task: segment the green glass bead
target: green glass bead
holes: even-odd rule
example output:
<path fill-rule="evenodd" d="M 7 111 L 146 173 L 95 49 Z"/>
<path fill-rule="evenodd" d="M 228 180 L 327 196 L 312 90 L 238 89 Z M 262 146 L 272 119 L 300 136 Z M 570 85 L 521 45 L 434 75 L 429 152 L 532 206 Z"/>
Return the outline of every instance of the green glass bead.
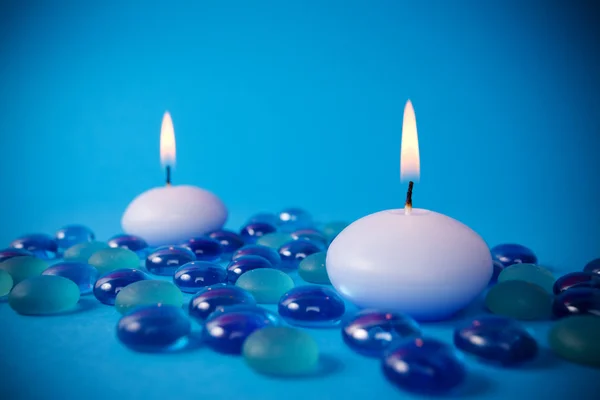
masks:
<path fill-rule="evenodd" d="M 3 297 L 9 294 L 13 286 L 13 280 L 10 274 L 6 271 L 2 269 L 0 269 L 0 297 Z"/>
<path fill-rule="evenodd" d="M 600 318 L 597 316 L 586 315 L 584 316 L 575 316 L 564 318 L 555 323 L 550 330 L 548 336 L 548 342 L 550 347 L 555 354 L 572 362 L 596 367 L 600 367 Z"/>
<path fill-rule="evenodd" d="M 130 284 L 124 287 L 117 295 L 115 301 L 115 307 L 121 314 L 125 314 L 137 307 L 145 305 L 155 305 L 159 304 L 172 305 L 181 307 L 183 303 L 183 295 L 179 288 L 172 283 L 167 281 L 153 280 L 142 280 Z"/>
<path fill-rule="evenodd" d="M 257 372 L 268 375 L 291 376 L 305 375 L 313 373 L 318 369 L 319 349 L 314 339 L 306 331 L 288 327 L 267 327 L 256 331 L 249 336 L 244 343 L 242 351 L 245 362 Z"/>
<path fill-rule="evenodd" d="M 91 242 L 85 242 L 77 244 L 64 251 L 63 258 L 65 261 L 74 262 L 80 262 L 87 263 L 89 258 L 96 252 L 102 249 L 110 248 L 107 243 L 98 241 L 93 241 Z"/>
<path fill-rule="evenodd" d="M 98 269 L 100 276 L 118 269 L 134 269 L 139 268 L 140 264 L 139 256 L 134 252 L 125 248 L 104 248 L 93 253 L 89 258 L 87 262 Z"/>
<path fill-rule="evenodd" d="M 277 232 L 273 232 L 275 233 L 270 233 L 263 236 L 259 238 L 256 242 L 256 244 L 261 245 L 272 248 L 272 249 L 277 250 L 284 244 L 294 239 L 292 237 L 290 233 Z"/>
<path fill-rule="evenodd" d="M 334 221 L 328 223 L 323 226 L 322 231 L 329 241 L 331 241 L 343 230 L 348 226 L 348 223 L 340 221 Z"/>
<path fill-rule="evenodd" d="M 519 280 L 509 280 L 498 284 L 490 288 L 485 298 L 485 305 L 492 313 L 512 318 L 523 320 L 537 320 L 548 319 L 551 315 L 552 297 L 546 290 L 539 286 L 531 283 Z"/>
<path fill-rule="evenodd" d="M 14 257 L 5 261 L 0 264 L 0 269 L 5 271 L 10 274 L 15 285 L 27 278 L 40 275 L 45 269 L 49 267 L 49 264 L 45 261 L 36 257 L 30 256 L 22 256 L 18 257 Z"/>
<path fill-rule="evenodd" d="M 40 275 L 28 278 L 16 284 L 11 291 L 8 297 L 9 304 L 17 313 L 25 315 L 37 315 L 54 314 L 68 311 L 74 308 L 79 300 L 80 296 L 80 291 L 77 285 L 69 279 L 55 275 Z"/>
<path fill-rule="evenodd" d="M 236 282 L 236 285 L 252 294 L 257 303 L 268 304 L 276 304 L 285 293 L 294 287 L 294 283 L 292 279 L 289 275 L 282 271 L 270 268 L 260 268 L 248 271 L 241 275 Z"/>
<path fill-rule="evenodd" d="M 526 264 L 514 264 L 503 269 L 498 276 L 498 283 L 511 280 L 519 280 L 535 284 L 545 289 L 549 293 L 553 293 L 553 287 L 555 280 L 555 278 L 551 272 L 545 268 L 534 264 Z"/>
<path fill-rule="evenodd" d="M 318 252 L 320 253 L 315 253 L 308 256 L 301 261 L 298 268 L 298 273 L 301 278 L 307 282 L 319 284 L 331 284 L 326 269 L 326 252 Z"/>

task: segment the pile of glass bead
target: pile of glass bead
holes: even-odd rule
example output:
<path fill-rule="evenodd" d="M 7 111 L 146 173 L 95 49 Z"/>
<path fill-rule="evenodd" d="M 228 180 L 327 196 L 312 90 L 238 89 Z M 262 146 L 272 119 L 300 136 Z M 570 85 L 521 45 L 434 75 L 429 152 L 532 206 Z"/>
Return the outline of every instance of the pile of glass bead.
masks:
<path fill-rule="evenodd" d="M 329 245 L 346 226 L 344 222 L 316 223 L 308 212 L 298 208 L 288 208 L 277 214 L 262 213 L 252 216 L 238 231 L 220 230 L 167 246 L 150 248 L 144 238 L 119 233 L 105 242 L 97 240 L 89 228 L 79 225 L 65 226 L 54 235 L 34 234 L 15 239 L 0 255 L 0 296 L 20 315 L 39 315 L 63 313 L 76 308 L 81 296 L 92 296 L 104 305 L 114 307 L 120 317 L 116 325 L 116 337 L 126 348 L 141 352 L 170 352 L 200 340 L 215 352 L 243 356 L 248 366 L 262 374 L 291 376 L 319 374 L 319 348 L 310 333 L 311 329 L 339 329 L 347 347 L 361 356 L 380 359 L 381 371 L 389 381 L 404 390 L 422 393 L 441 393 L 458 389 L 468 374 L 464 356 L 505 368 L 534 360 L 539 354 L 537 341 L 524 325 L 530 320 L 553 320 L 547 341 L 555 354 L 576 363 L 600 367 L 599 347 L 595 344 L 600 333 L 600 259 L 593 260 L 579 272 L 573 272 L 556 279 L 550 270 L 539 265 L 535 253 L 522 245 L 503 244 L 490 249 L 494 263 L 494 274 L 483 296 L 485 308 L 478 315 L 455 323 L 453 343 L 446 343 L 428 336 L 423 327 L 409 316 L 382 310 L 353 310 L 330 285 L 326 268 L 326 253 Z M 276 311 L 264 306 L 275 305 Z M 202 328 L 195 335 L 195 326 Z"/>

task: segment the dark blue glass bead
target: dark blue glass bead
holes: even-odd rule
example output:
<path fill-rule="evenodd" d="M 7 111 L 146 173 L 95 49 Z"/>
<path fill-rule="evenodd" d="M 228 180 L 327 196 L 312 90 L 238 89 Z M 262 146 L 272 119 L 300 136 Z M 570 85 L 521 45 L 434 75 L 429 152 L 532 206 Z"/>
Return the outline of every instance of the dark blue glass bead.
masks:
<path fill-rule="evenodd" d="M 345 321 L 342 326 L 342 337 L 347 346 L 359 353 L 367 356 L 376 357 L 382 356 L 387 349 L 396 342 L 421 335 L 421 330 L 416 322 L 411 317 L 396 313 L 388 313 L 375 310 L 363 310 Z"/>
<path fill-rule="evenodd" d="M 555 316 L 559 318 L 577 315 L 592 315 L 600 317 L 600 290 L 592 288 L 572 288 L 563 292 L 554 298 L 552 309 Z"/>
<path fill-rule="evenodd" d="M 55 234 L 55 239 L 57 243 L 58 249 L 65 250 L 77 244 L 87 242 L 91 242 L 95 240 L 95 235 L 91 229 L 83 225 L 74 224 L 65 226 L 58 230 Z"/>
<path fill-rule="evenodd" d="M 219 242 L 223 249 L 224 254 L 230 255 L 240 248 L 244 246 L 245 243 L 241 236 L 234 232 L 226 230 L 218 230 L 211 233 L 207 236 Z"/>
<path fill-rule="evenodd" d="M 276 227 L 270 224 L 261 222 L 254 222 L 246 225 L 240 230 L 240 235 L 246 243 L 254 243 L 261 237 L 265 235 L 276 231 Z"/>
<path fill-rule="evenodd" d="M 110 247 L 117 248 L 125 248 L 139 254 L 144 253 L 142 252 L 148 248 L 148 243 L 142 238 L 136 235 L 120 234 L 112 237 L 107 243 Z"/>
<path fill-rule="evenodd" d="M 292 325 L 314 327 L 329 327 L 338 325 L 345 312 L 345 305 L 343 301 L 335 291 L 326 287 L 310 285 L 296 287 L 282 296 L 278 304 L 278 309 L 279 315 Z"/>
<path fill-rule="evenodd" d="M 18 238 L 11 242 L 10 247 L 17 249 L 21 249 L 26 250 L 32 253 L 37 257 L 43 259 L 54 259 L 58 250 L 58 246 L 56 240 L 51 236 L 44 234 L 31 234 Z"/>
<path fill-rule="evenodd" d="M 215 261 L 220 260 L 223 253 L 223 249 L 221 245 L 217 240 L 207 237 L 196 237 L 198 238 L 193 238 L 187 241 L 183 246 L 189 249 L 195 254 L 196 260 L 201 261 Z"/>
<path fill-rule="evenodd" d="M 466 376 L 466 370 L 464 365 L 453 348 L 440 341 L 429 338 L 416 338 L 402 343 L 385 355 L 382 361 L 383 373 L 388 380 L 402 389 L 411 392 L 423 394 L 441 394 L 449 391 L 463 382 Z"/>
<path fill-rule="evenodd" d="M 306 211 L 302 209 L 293 207 L 292 208 L 288 208 L 281 211 L 278 216 L 278 227 L 280 231 L 285 232 L 291 232 L 303 229 L 311 228 L 314 224 L 311 215 Z"/>
<path fill-rule="evenodd" d="M 227 276 L 227 271 L 219 265 L 211 262 L 201 261 L 192 261 L 182 266 L 175 272 L 173 280 L 175 284 L 179 287 L 182 292 L 189 293 L 196 293 L 204 287 L 220 283 L 225 283 Z"/>
<path fill-rule="evenodd" d="M 254 244 L 244 246 L 236 251 L 232 256 L 232 260 L 242 257 L 247 256 L 259 256 L 264 258 L 270 262 L 273 267 L 278 267 L 281 262 L 281 258 L 277 251 L 269 247 Z"/>
<path fill-rule="evenodd" d="M 565 275 L 556 280 L 553 287 L 553 292 L 557 295 L 567 290 L 574 288 L 580 288 L 584 287 L 591 288 L 600 289 L 600 275 L 590 272 L 573 272 Z"/>
<path fill-rule="evenodd" d="M 137 269 L 117 269 L 102 276 L 95 282 L 93 291 L 96 298 L 102 303 L 108 305 L 114 305 L 116 297 L 120 290 L 130 284 L 141 280 L 150 279 L 149 275 L 142 271 Z"/>
<path fill-rule="evenodd" d="M 252 270 L 260 268 L 273 268 L 270 262 L 264 258 L 260 256 L 249 255 L 249 256 L 238 257 L 231 261 L 227 267 L 227 279 L 229 283 L 234 284 L 241 275 L 246 272 Z"/>
<path fill-rule="evenodd" d="M 170 305 L 151 305 L 137 308 L 120 319 L 117 325 L 117 337 L 123 344 L 132 349 L 137 351 L 152 352 L 162 352 L 172 350 L 178 346 L 191 333 L 191 322 L 185 313 L 181 308 Z"/>
<path fill-rule="evenodd" d="M 533 264 L 537 264 L 537 257 L 532 250 L 524 246 L 517 244 L 501 244 L 491 248 L 492 258 L 498 261 L 505 267 L 518 263 Z"/>
<path fill-rule="evenodd" d="M 325 235 L 319 231 L 315 229 L 301 229 L 303 230 L 298 230 L 291 233 L 292 238 L 295 240 L 308 240 L 320 246 L 323 252 L 328 246 L 329 241 Z"/>
<path fill-rule="evenodd" d="M 250 293 L 236 286 L 231 286 L 223 284 L 217 284 L 201 289 L 191 300 L 189 304 L 189 315 L 201 321 L 205 320 L 212 313 L 219 307 L 229 306 L 241 304 L 252 305 L 256 304 L 255 300 Z"/>
<path fill-rule="evenodd" d="M 508 366 L 524 362 L 532 359 L 537 355 L 538 347 L 536 340 L 515 320 L 499 316 L 482 316 L 458 326 L 454 332 L 454 343 L 456 347 L 465 352 L 474 355 L 482 360 Z"/>
<path fill-rule="evenodd" d="M 502 263 L 496 260 L 493 260 L 493 274 L 490 280 L 489 285 L 497 283 L 498 279 L 498 278 L 504 267 Z"/>
<path fill-rule="evenodd" d="M 595 273 L 600 275 L 600 258 L 598 258 L 591 261 L 584 267 L 584 271 L 587 272 Z"/>
<path fill-rule="evenodd" d="M 216 310 L 207 319 L 204 326 L 203 334 L 204 342 L 214 350 L 222 353 L 233 354 L 241 354 L 242 346 L 247 337 L 257 330 L 269 326 L 276 326 L 280 324 L 277 316 L 266 310 L 256 306 L 231 306 Z"/>
<path fill-rule="evenodd" d="M 165 247 L 160 247 L 146 257 L 146 269 L 152 274 L 164 276 L 172 276 L 179 267 L 189 262 L 197 260 L 195 254 L 188 248 L 180 246 L 163 246 Z"/>
<path fill-rule="evenodd" d="M 34 256 L 34 254 L 26 250 L 20 249 L 11 248 L 7 248 L 7 249 L 0 250 L 0 262 L 10 259 L 14 257 L 23 256 Z"/>
<path fill-rule="evenodd" d="M 257 223 L 265 223 L 273 226 L 277 226 L 278 225 L 280 221 L 277 215 L 270 213 L 258 213 L 249 218 L 246 224 Z"/>
<path fill-rule="evenodd" d="M 310 240 L 294 240 L 282 245 L 279 250 L 279 254 L 281 259 L 281 268 L 286 269 L 297 269 L 301 261 L 309 255 L 323 251 L 322 247 Z"/>
<path fill-rule="evenodd" d="M 61 262 L 51 266 L 42 272 L 42 275 L 57 275 L 71 280 L 78 286 L 81 294 L 83 295 L 91 293 L 98 276 L 98 270 L 94 267 L 86 263 L 74 262 Z"/>

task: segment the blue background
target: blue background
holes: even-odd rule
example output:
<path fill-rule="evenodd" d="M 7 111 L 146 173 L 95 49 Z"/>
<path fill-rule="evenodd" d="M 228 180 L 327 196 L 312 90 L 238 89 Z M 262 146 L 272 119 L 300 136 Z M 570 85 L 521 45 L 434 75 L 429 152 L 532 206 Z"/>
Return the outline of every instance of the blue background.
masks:
<path fill-rule="evenodd" d="M 421 154 L 421 182 L 415 186 L 414 206 L 432 209 L 459 219 L 479 232 L 490 245 L 510 241 L 533 247 L 544 264 L 563 270 L 581 269 L 588 260 L 600 256 L 600 208 L 598 204 L 598 173 L 600 166 L 599 36 L 593 28 L 594 10 L 580 2 L 502 1 L 189 1 L 1 1 L 0 7 L 0 186 L 2 190 L 0 242 L 5 243 L 22 234 L 37 231 L 52 233 L 66 223 L 87 223 L 102 240 L 119 231 L 122 211 L 138 193 L 165 182 L 159 159 L 159 132 L 163 112 L 172 112 L 177 142 L 177 162 L 173 182 L 195 184 L 215 192 L 226 202 L 231 213 L 229 227 L 236 228 L 251 214 L 296 205 L 308 209 L 320 220 L 352 220 L 381 209 L 402 207 L 406 188 L 399 180 L 399 156 L 403 106 L 410 97 L 416 110 Z M 47 399 L 53 390 L 68 399 L 81 394 L 79 385 L 103 387 L 88 395 L 109 396 L 129 389 L 148 398 L 184 387 L 184 394 L 227 398 L 234 393 L 248 399 L 269 399 L 285 390 L 288 399 L 300 398 L 298 390 L 322 398 L 366 398 L 370 387 L 380 396 L 398 394 L 383 381 L 376 366 L 361 370 L 367 361 L 344 352 L 344 370 L 326 379 L 289 383 L 258 378 L 227 359 L 192 353 L 164 359 L 164 364 L 144 370 L 149 359 L 130 355 L 100 334 L 115 325 L 87 326 L 87 315 L 70 316 L 69 329 L 58 319 L 26 319 L 22 328 L 38 332 L 30 341 L 18 341 L 13 348 L 22 360 L 2 356 L 2 363 L 28 363 Z M 513 374 L 498 398 L 518 393 L 517 383 L 549 382 L 538 369 L 526 375 Z M 319 333 L 320 344 L 341 350 L 338 333 Z M 55 379 L 59 360 L 76 372 L 78 379 Z M 188 371 L 182 382 L 173 377 L 161 383 L 178 366 Z M 584 376 L 593 372 L 568 365 L 567 370 Z M 93 338 L 81 337 L 85 328 L 99 334 Z M 568 377 L 557 374 L 553 382 L 572 382 Z M 10 384 L 27 382 L 24 374 Z M 552 392 L 555 386 L 530 389 Z"/>

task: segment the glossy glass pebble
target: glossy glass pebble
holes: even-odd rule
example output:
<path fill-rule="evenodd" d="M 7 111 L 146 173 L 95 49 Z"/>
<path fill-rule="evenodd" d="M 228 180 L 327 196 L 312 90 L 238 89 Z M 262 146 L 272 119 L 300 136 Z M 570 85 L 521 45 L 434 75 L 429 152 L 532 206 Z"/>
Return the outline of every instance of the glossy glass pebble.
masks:
<path fill-rule="evenodd" d="M 275 315 L 264 309 L 254 306 L 234 306 L 218 309 L 207 318 L 204 327 L 203 334 L 204 342 L 214 350 L 222 353 L 235 354 L 241 354 L 243 342 L 254 332 L 268 326 L 275 326 L 279 325 L 279 320 Z"/>
<path fill-rule="evenodd" d="M 554 294 L 559 294 L 569 289 L 574 288 L 579 288 L 583 287 L 600 289 L 600 275 L 590 272 L 573 272 L 564 275 L 555 281 L 553 289 Z"/>
<path fill-rule="evenodd" d="M 258 256 L 262 257 L 270 262 L 272 267 L 279 267 L 281 262 L 281 258 L 277 251 L 273 249 L 268 247 L 255 244 L 250 244 L 252 245 L 247 245 L 237 250 L 232 256 L 232 260 L 242 257 L 247 256 Z"/>
<path fill-rule="evenodd" d="M 185 247 L 177 246 L 167 246 L 163 247 L 160 247 L 147 256 L 145 264 L 147 270 L 152 274 L 164 276 L 172 276 L 178 268 L 187 263 L 196 260 L 196 256 L 192 251 Z"/>
<path fill-rule="evenodd" d="M 270 224 L 261 222 L 254 222 L 246 225 L 240 230 L 240 235 L 246 243 L 254 243 L 261 237 L 267 234 L 272 233 L 276 231 L 276 227 Z"/>
<path fill-rule="evenodd" d="M 242 304 L 252 306 L 256 304 L 255 300 L 251 294 L 241 288 L 234 286 L 229 286 L 222 284 L 217 284 L 202 289 L 190 300 L 188 311 L 191 316 L 201 321 L 204 320 L 219 307 L 238 305 Z"/>
<path fill-rule="evenodd" d="M 13 286 L 13 280 L 10 274 L 4 270 L 0 269 L 0 298 L 2 298 L 7 295 L 8 295 L 11 290 Z"/>
<path fill-rule="evenodd" d="M 598 258 L 591 261 L 584 267 L 584 271 L 587 272 L 595 273 L 600 275 L 600 258 Z"/>
<path fill-rule="evenodd" d="M 221 244 L 223 251 L 224 255 L 232 255 L 235 251 L 244 246 L 245 243 L 241 236 L 234 232 L 227 230 L 218 230 L 210 233 L 208 236 L 217 241 Z"/>
<path fill-rule="evenodd" d="M 499 275 L 500 275 L 504 268 L 503 264 L 496 260 L 493 260 L 493 273 L 491 278 L 490 279 L 490 284 L 494 284 L 497 283 Z"/>
<path fill-rule="evenodd" d="M 552 351 L 557 355 L 572 362 L 580 364 L 600 368 L 600 344 L 598 340 L 600 337 L 600 318 L 593 316 L 585 315 L 587 316 L 575 316 L 562 319 L 553 324 L 548 335 L 548 344 Z"/>
<path fill-rule="evenodd" d="M 87 263 L 90 257 L 96 252 L 100 250 L 109 248 L 108 244 L 104 242 L 96 241 L 90 242 L 83 242 L 70 247 L 63 253 L 63 259 L 66 261 L 79 262 L 83 262 Z"/>
<path fill-rule="evenodd" d="M 10 247 L 17 249 L 21 249 L 26 250 L 32 253 L 37 257 L 44 259 L 54 259 L 58 250 L 58 246 L 55 239 L 49 235 L 43 234 L 31 234 L 16 239 L 10 243 Z"/>
<path fill-rule="evenodd" d="M 277 226 L 279 223 L 279 219 L 277 215 L 270 213 L 257 213 L 249 218 L 246 224 L 257 223 L 265 223 L 269 224 L 273 226 Z"/>
<path fill-rule="evenodd" d="M 557 317 L 561 318 L 574 315 L 581 315 L 586 314 L 600 317 L 600 290 L 595 288 L 591 288 L 572 288 L 563 292 L 554 298 L 552 308 L 553 314 Z"/>
<path fill-rule="evenodd" d="M 111 248 L 124 248 L 130 250 L 139 254 L 148 249 L 148 243 L 144 239 L 140 237 L 135 235 L 123 234 L 113 236 L 107 243 Z"/>
<path fill-rule="evenodd" d="M 538 346 L 536 340 L 516 321 L 510 318 L 495 316 L 482 316 L 459 325 L 454 332 L 454 343 L 456 347 L 483 360 L 507 366 L 521 363 L 532 359 L 538 354 Z"/>
<path fill-rule="evenodd" d="M 150 279 L 149 275 L 138 269 L 118 269 L 103 275 L 95 282 L 93 292 L 95 297 L 102 303 L 108 305 L 114 305 L 117 294 L 125 287 L 130 284 L 138 281 Z"/>
<path fill-rule="evenodd" d="M 363 355 L 373 357 L 381 357 L 391 346 L 400 341 L 413 337 L 417 337 L 421 335 L 421 330 L 418 324 L 410 317 L 396 313 L 390 313 L 374 310 L 363 310 L 352 316 L 343 322 L 342 327 L 342 337 L 346 345 L 353 350 Z"/>
<path fill-rule="evenodd" d="M 539 286 L 528 282 L 517 280 L 509 280 L 498 284 L 490 288 L 485 297 L 485 305 L 488 310 L 493 313 L 499 315 L 522 320 L 539 320 L 548 319 L 552 313 L 552 296 L 545 290 Z"/>
<path fill-rule="evenodd" d="M 314 224 L 311 215 L 306 211 L 300 208 L 293 207 L 282 210 L 278 215 L 278 227 L 280 231 L 287 232 L 292 232 L 297 230 L 311 228 Z"/>
<path fill-rule="evenodd" d="M 290 233 L 278 232 L 272 232 L 274 233 L 267 234 L 257 239 L 256 244 L 259 245 L 268 247 L 276 251 L 284 244 L 292 240 L 293 240 Z"/>
<path fill-rule="evenodd" d="M 319 360 L 319 349 L 315 340 L 305 331 L 288 327 L 274 326 L 258 330 L 249 335 L 243 345 L 242 354 L 247 365 L 257 372 L 268 375 L 287 376 L 298 376 L 311 374 L 317 371 Z"/>
<path fill-rule="evenodd" d="M 83 225 L 75 224 L 65 226 L 58 230 L 55 234 L 55 239 L 59 248 L 64 250 L 69 248 L 75 245 L 80 243 L 91 242 L 95 240 L 95 235 L 91 229 Z"/>
<path fill-rule="evenodd" d="M 505 267 L 518 263 L 536 264 L 538 261 L 537 257 L 532 250 L 524 246 L 517 244 L 502 244 L 495 246 L 491 249 L 492 257 L 493 259 L 498 261 Z"/>
<path fill-rule="evenodd" d="M 227 279 L 230 284 L 235 284 L 239 277 L 243 274 L 249 271 L 261 268 L 272 268 L 272 264 L 267 260 L 261 256 L 247 255 L 249 256 L 238 257 L 233 260 L 228 264 L 227 269 Z"/>
<path fill-rule="evenodd" d="M 174 283 L 179 287 L 182 292 L 189 293 L 196 293 L 204 287 L 220 283 L 225 283 L 227 280 L 227 270 L 218 264 L 204 261 L 193 261 L 185 264 L 176 271 L 173 278 Z"/>
<path fill-rule="evenodd" d="M 463 382 L 466 376 L 466 369 L 463 363 L 458 357 L 455 350 L 448 345 L 435 339 L 425 338 L 417 338 L 406 342 L 391 350 L 382 360 L 383 373 L 388 380 L 402 389 L 411 392 L 423 394 L 441 394 L 449 391 Z"/>
<path fill-rule="evenodd" d="M 181 307 L 183 303 L 183 295 L 180 289 L 172 283 L 166 281 L 152 280 L 139 280 L 139 281 L 131 283 L 120 290 L 117 295 L 115 301 L 115 307 L 121 314 L 125 314 L 139 306 L 162 304 L 163 305 L 172 305 L 177 307 Z"/>
<path fill-rule="evenodd" d="M 308 256 L 301 261 L 298 268 L 298 274 L 304 281 L 317 284 L 331 284 L 326 269 L 326 252 L 317 252 L 319 253 L 314 253 Z"/>
<path fill-rule="evenodd" d="M 338 234 L 348 226 L 348 223 L 341 221 L 334 221 L 327 223 L 322 227 L 322 231 L 323 233 L 327 238 L 330 242 L 337 237 Z"/>
<path fill-rule="evenodd" d="M 31 256 L 21 256 L 17 257 L 11 258 L 0 263 L 0 269 L 5 271 L 10 274 L 15 285 L 27 278 L 40 275 L 49 266 L 48 262 L 39 258 Z"/>
<path fill-rule="evenodd" d="M 70 262 L 62 262 L 53 265 L 43 271 L 42 275 L 55 275 L 64 277 L 71 280 L 78 286 L 81 295 L 83 295 L 91 293 L 98 276 L 98 270 L 94 267 L 86 263 Z"/>
<path fill-rule="evenodd" d="M 296 240 L 289 242 L 280 247 L 279 254 L 281 258 L 281 268 L 286 269 L 295 269 L 299 267 L 300 262 L 310 255 L 322 251 L 322 247 L 309 240 Z"/>
<path fill-rule="evenodd" d="M 314 327 L 330 327 L 338 325 L 345 312 L 345 305 L 343 301 L 335 291 L 326 287 L 310 285 L 296 287 L 282 296 L 278 304 L 278 309 L 279 315 L 292 325 Z"/>
<path fill-rule="evenodd" d="M 321 247 L 321 250 L 326 250 L 328 246 L 329 242 L 326 236 L 319 231 L 315 229 L 301 229 L 303 230 L 298 230 L 291 233 L 292 238 L 295 240 L 308 240 L 317 245 Z"/>
<path fill-rule="evenodd" d="M 28 315 L 42 315 L 59 313 L 69 311 L 75 308 L 80 297 L 80 293 L 79 289 L 75 283 L 69 279 L 60 276 L 52 275 L 38 275 L 26 279 L 16 284 L 11 291 L 8 297 L 9 306 L 19 314 Z"/>
<path fill-rule="evenodd" d="M 10 259 L 14 257 L 25 256 L 33 256 L 33 253 L 30 252 L 26 250 L 21 249 L 7 248 L 9 249 L 0 250 L 0 263 L 6 260 Z"/>
<path fill-rule="evenodd" d="M 553 293 L 553 288 L 555 281 L 554 275 L 548 270 L 540 266 L 532 264 L 520 263 L 522 264 L 515 264 L 504 268 L 498 276 L 498 282 L 502 282 L 510 280 L 519 280 L 535 284 L 543 288 L 549 293 Z"/>
<path fill-rule="evenodd" d="M 295 286 L 291 277 L 286 273 L 276 269 L 270 268 L 261 268 L 248 271 L 242 274 L 236 281 L 236 285 L 252 294 L 258 304 L 277 304 L 281 297 Z"/>
<path fill-rule="evenodd" d="M 123 248 L 105 248 L 96 252 L 88 259 L 88 263 L 96 268 L 100 275 L 119 269 L 132 269 L 139 268 L 140 262 L 139 256 L 133 251 Z"/>
<path fill-rule="evenodd" d="M 171 350 L 175 347 L 191 333 L 191 322 L 183 310 L 179 307 L 168 305 L 152 305 L 139 308 L 122 317 L 117 324 L 117 337 L 123 344 L 133 350 L 147 352 L 159 352 Z"/>
<path fill-rule="evenodd" d="M 198 237 L 191 239 L 184 244 L 184 247 L 190 249 L 195 256 L 197 261 L 216 261 L 221 259 L 223 253 L 223 249 L 221 245 L 217 240 L 207 237 Z"/>

